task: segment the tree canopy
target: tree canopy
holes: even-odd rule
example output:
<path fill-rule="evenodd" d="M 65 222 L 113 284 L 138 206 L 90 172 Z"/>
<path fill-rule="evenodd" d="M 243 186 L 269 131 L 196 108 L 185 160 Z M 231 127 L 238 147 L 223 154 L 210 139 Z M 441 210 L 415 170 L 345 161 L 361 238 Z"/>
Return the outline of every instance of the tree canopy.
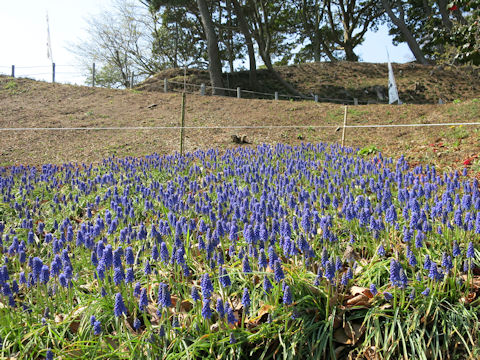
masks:
<path fill-rule="evenodd" d="M 86 63 L 94 61 L 102 64 L 98 74 L 106 86 L 113 85 L 128 86 L 130 72 L 143 76 L 152 75 L 162 69 L 188 66 L 209 69 L 212 84 L 222 88 L 222 71 L 232 71 L 248 65 L 250 73 L 250 87 L 256 87 L 256 69 L 260 62 L 294 94 L 294 89 L 275 72 L 274 65 L 296 62 L 348 60 L 360 61 L 355 49 L 363 42 L 367 31 L 375 31 L 380 24 L 387 23 L 395 44 L 406 42 L 418 62 L 424 64 L 443 62 L 480 64 L 480 0 L 460 0 L 452 2 L 441 0 L 284 0 L 277 1 L 257 0 L 117 0 L 114 10 L 93 18 L 89 23 L 90 38 L 75 45 L 74 50 Z"/>

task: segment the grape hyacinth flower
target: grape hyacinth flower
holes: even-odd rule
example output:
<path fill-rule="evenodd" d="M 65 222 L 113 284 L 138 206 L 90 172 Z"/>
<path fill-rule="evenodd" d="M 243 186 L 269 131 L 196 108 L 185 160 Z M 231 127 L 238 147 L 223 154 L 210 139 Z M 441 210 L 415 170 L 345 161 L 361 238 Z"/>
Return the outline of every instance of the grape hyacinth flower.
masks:
<path fill-rule="evenodd" d="M 274 278 L 276 282 L 279 282 L 285 278 L 285 277 L 281 264 L 280 260 L 276 260 L 274 264 Z"/>
<path fill-rule="evenodd" d="M 205 300 L 204 298 L 201 314 L 204 319 L 210 319 L 212 316 L 212 314 L 210 306 L 210 299 L 206 298 Z"/>
<path fill-rule="evenodd" d="M 248 308 L 250 307 L 251 303 L 250 295 L 248 290 L 249 289 L 245 288 L 244 289 L 241 302 L 244 307 L 245 311 L 245 313 L 248 313 Z"/>
<path fill-rule="evenodd" d="M 123 314 L 127 315 L 127 310 L 124 303 L 121 293 L 117 293 L 115 297 L 114 314 L 117 317 L 121 316 Z"/>
<path fill-rule="evenodd" d="M 201 281 L 201 286 L 202 294 L 204 299 L 210 298 L 213 292 L 213 285 L 211 281 L 208 273 L 207 273 L 203 275 Z"/>
<path fill-rule="evenodd" d="M 422 292 L 421 293 L 422 295 L 427 296 L 430 294 L 430 288 L 428 287 Z"/>
<path fill-rule="evenodd" d="M 44 283 L 42 284 L 47 284 L 47 281 L 48 283 L 50 277 L 50 273 L 49 269 L 47 265 L 43 265 L 41 269 L 41 272 L 39 278 L 40 282 Z"/>
<path fill-rule="evenodd" d="M 127 265 L 134 265 L 134 257 L 133 250 L 130 246 L 126 248 L 125 255 L 125 260 Z"/>
<path fill-rule="evenodd" d="M 129 268 L 126 270 L 125 281 L 127 283 L 131 283 L 133 282 L 135 278 L 133 268 Z"/>
<path fill-rule="evenodd" d="M 48 360 L 53 360 L 53 356 L 54 356 L 53 352 L 49 349 L 46 352 L 45 359 Z"/>
<path fill-rule="evenodd" d="M 219 281 L 222 287 L 226 288 L 227 287 L 231 286 L 231 281 L 229 276 L 226 270 L 222 267 L 220 267 L 219 270 Z"/>
<path fill-rule="evenodd" d="M 196 302 L 200 300 L 200 297 L 198 291 L 196 287 L 192 287 L 191 294 L 192 299 Z"/>
<path fill-rule="evenodd" d="M 469 258 L 474 258 L 475 254 L 474 253 L 474 249 L 473 242 L 470 241 L 468 244 L 467 248 L 466 257 Z"/>
<path fill-rule="evenodd" d="M 144 274 L 148 276 L 149 275 L 151 274 L 152 270 L 151 271 L 151 266 L 148 260 L 147 260 L 144 267 Z"/>
<path fill-rule="evenodd" d="M 160 257 L 161 261 L 165 264 L 167 264 L 169 260 L 169 253 L 166 245 L 165 242 L 162 242 L 160 245 Z"/>
<path fill-rule="evenodd" d="M 222 299 L 221 298 L 217 298 L 216 308 L 217 312 L 218 313 L 220 318 L 223 318 L 225 314 L 225 310 Z"/>
<path fill-rule="evenodd" d="M 292 295 L 290 289 L 290 288 L 287 284 L 284 289 L 283 302 L 285 305 L 290 305 L 292 302 Z"/>
<path fill-rule="evenodd" d="M 235 315 L 233 310 L 227 302 L 225 305 L 225 311 L 227 315 L 227 319 L 228 323 L 234 325 L 238 320 Z"/>
<path fill-rule="evenodd" d="M 97 336 L 101 334 L 102 330 L 101 329 L 101 325 L 100 321 L 95 321 L 95 322 L 93 325 L 94 336 L 95 335 Z"/>
<path fill-rule="evenodd" d="M 172 305 L 171 300 L 170 291 L 169 293 L 168 285 L 164 283 L 160 283 L 159 289 L 158 292 L 158 304 L 163 307 L 169 307 Z"/>
<path fill-rule="evenodd" d="M 268 294 L 273 287 L 270 281 L 266 275 L 264 275 L 263 284 L 263 290 Z"/>
<path fill-rule="evenodd" d="M 145 288 L 143 288 L 140 293 L 139 300 L 139 307 L 140 311 L 144 311 L 148 305 L 148 301 L 147 292 Z"/>
<path fill-rule="evenodd" d="M 377 253 L 378 255 L 382 257 L 385 256 L 386 253 L 384 247 L 382 243 L 378 248 Z"/>
<path fill-rule="evenodd" d="M 325 267 L 325 276 L 332 284 L 334 277 L 335 279 L 335 269 L 333 265 L 330 261 L 327 261 Z"/>
<path fill-rule="evenodd" d="M 251 273 L 252 271 L 249 263 L 248 256 L 245 256 L 242 263 L 242 271 L 245 273 Z"/>
<path fill-rule="evenodd" d="M 453 246 L 452 255 L 455 257 L 457 257 L 461 255 L 461 250 L 457 242 L 458 241 L 454 241 Z"/>
<path fill-rule="evenodd" d="M 139 297 L 141 293 L 141 288 L 142 290 L 140 282 L 137 282 L 134 287 L 133 293 L 134 297 Z"/>

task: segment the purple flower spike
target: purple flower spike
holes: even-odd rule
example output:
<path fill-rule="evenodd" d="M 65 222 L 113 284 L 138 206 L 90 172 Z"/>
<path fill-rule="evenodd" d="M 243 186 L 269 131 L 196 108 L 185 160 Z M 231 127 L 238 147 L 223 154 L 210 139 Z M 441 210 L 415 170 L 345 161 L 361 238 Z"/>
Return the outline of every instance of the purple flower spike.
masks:
<path fill-rule="evenodd" d="M 283 302 L 285 305 L 290 305 L 292 302 L 292 295 L 290 289 L 290 288 L 287 284 L 284 289 Z"/>
<path fill-rule="evenodd" d="M 280 260 L 276 260 L 274 264 L 274 278 L 276 282 L 279 282 L 285 278 L 285 277 L 281 264 Z"/>
<path fill-rule="evenodd" d="M 242 269 L 244 273 L 251 273 L 252 271 L 249 263 L 248 256 L 245 256 L 242 263 Z"/>
<path fill-rule="evenodd" d="M 251 303 L 251 301 L 248 289 L 246 288 L 244 288 L 242 299 L 242 304 L 247 310 L 250 307 Z"/>
<path fill-rule="evenodd" d="M 234 325 L 238 320 L 235 315 L 233 310 L 227 302 L 225 306 L 225 311 L 227 315 L 227 319 L 228 323 Z"/>
<path fill-rule="evenodd" d="M 95 321 L 95 323 L 93 325 L 94 335 L 96 335 L 96 336 L 100 335 L 102 331 L 101 329 L 101 325 L 100 321 Z"/>
<path fill-rule="evenodd" d="M 117 293 L 115 297 L 114 314 L 117 317 L 121 316 L 123 314 L 127 315 L 127 310 L 124 303 L 121 293 Z"/>
<path fill-rule="evenodd" d="M 144 309 L 148 306 L 148 302 L 147 293 L 145 288 L 143 288 L 140 293 L 139 303 L 139 307 L 140 311 L 144 311 Z"/>
<path fill-rule="evenodd" d="M 475 254 L 474 253 L 474 249 L 473 242 L 469 242 L 468 246 L 467 247 L 466 257 L 469 258 L 474 258 Z"/>
<path fill-rule="evenodd" d="M 201 314 L 204 319 L 210 319 L 212 316 L 212 312 L 210 306 L 210 299 L 204 299 L 203 305 L 202 307 Z"/>
<path fill-rule="evenodd" d="M 204 274 L 201 280 L 201 284 L 202 294 L 204 299 L 210 298 L 213 292 L 213 285 L 211 281 L 208 273 L 207 273 L 205 274 Z"/>

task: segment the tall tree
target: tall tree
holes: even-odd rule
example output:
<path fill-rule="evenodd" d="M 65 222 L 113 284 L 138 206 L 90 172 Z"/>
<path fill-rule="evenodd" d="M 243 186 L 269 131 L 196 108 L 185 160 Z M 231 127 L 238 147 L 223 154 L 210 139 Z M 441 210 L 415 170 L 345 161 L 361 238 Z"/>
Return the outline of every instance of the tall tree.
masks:
<path fill-rule="evenodd" d="M 402 1 L 380 0 L 387 14 L 399 33 L 396 40 L 398 42 L 402 39 L 406 42 L 416 59 L 420 64 L 428 64 L 429 62 L 426 58 L 411 28 L 407 23 L 406 12 Z M 428 15 L 429 9 L 424 9 Z"/>
<path fill-rule="evenodd" d="M 169 5 L 161 8 L 158 12 L 151 9 L 152 13 L 159 18 L 159 26 L 153 30 L 154 36 L 154 55 L 164 59 L 168 66 L 175 68 L 186 66 L 206 67 L 207 61 L 203 56 L 206 50 L 203 31 L 199 32 L 197 31 L 201 26 L 196 17 L 189 14 L 185 8 L 175 7 Z"/>
<path fill-rule="evenodd" d="M 256 60 L 254 46 L 252 38 L 247 21 L 245 15 L 244 11 L 238 0 L 231 0 L 233 4 L 235 13 L 238 23 L 240 31 L 244 37 L 248 55 L 249 61 L 249 84 L 251 88 L 256 88 L 257 86 L 256 64 Z"/>
<path fill-rule="evenodd" d="M 152 15 L 158 17 L 158 26 L 151 30 L 154 38 L 153 48 L 155 56 L 168 59 L 169 67 L 194 66 L 205 68 L 208 64 L 208 58 L 206 54 L 206 36 L 200 18 L 200 14 L 195 0 L 140 0 L 149 10 Z"/>
<path fill-rule="evenodd" d="M 214 88 L 223 88 L 222 69 L 218 44 L 218 40 L 214 24 L 212 20 L 212 16 L 205 0 L 197 0 L 198 8 L 200 12 L 203 27 L 206 35 L 209 64 L 209 72 L 214 94 L 223 95 L 225 90 Z"/>
<path fill-rule="evenodd" d="M 469 62 L 478 63 L 479 40 L 480 0 L 458 0 L 451 2 L 444 0 L 382 0 L 382 4 L 389 16 L 392 24 L 390 32 L 394 37 L 394 42 L 407 42 L 419 63 L 426 63 L 439 61 L 458 62 Z"/>
<path fill-rule="evenodd" d="M 129 0 L 116 0 L 113 8 L 91 17 L 88 21 L 87 32 L 88 36 L 69 46 L 69 50 L 77 56 L 91 79 L 91 66 L 93 61 L 96 65 L 97 74 L 96 84 L 108 87 L 129 87 L 132 73 L 136 75 L 138 80 L 156 73 L 163 67 L 163 63 L 157 61 L 152 53 L 152 40 L 150 28 L 155 20 L 151 17 L 146 9 Z"/>
<path fill-rule="evenodd" d="M 303 62 L 312 60 L 317 62 L 321 61 L 325 57 L 331 61 L 337 61 L 339 56 L 337 55 L 338 51 L 337 46 L 332 39 L 341 37 L 341 31 L 330 30 L 326 17 L 326 12 L 325 1 L 319 0 L 295 0 L 295 16 L 290 17 L 291 26 L 294 31 L 299 37 L 299 42 L 303 43 L 307 42 L 295 56 L 295 62 Z"/>
<path fill-rule="evenodd" d="M 297 96 L 306 97 L 301 93 L 295 87 L 283 78 L 275 69 L 272 62 L 272 55 L 276 53 L 278 54 L 283 53 L 286 59 L 290 57 L 289 53 L 292 45 L 285 42 L 287 31 L 284 27 L 288 24 L 286 19 L 290 13 L 287 9 L 288 1 L 271 2 L 267 0 L 251 0 L 251 7 L 252 11 L 251 22 L 253 29 L 252 33 L 256 41 L 259 53 L 266 67 L 273 76 L 291 93 Z"/>
<path fill-rule="evenodd" d="M 377 19 L 382 15 L 382 11 L 375 0 L 324 0 L 325 4 L 325 9 L 330 28 L 332 40 L 345 51 L 345 59 L 348 61 L 358 61 L 358 56 L 354 53 L 354 48 L 363 42 L 366 33 L 368 29 L 375 27 Z M 338 32 L 342 35 L 337 36 Z"/>

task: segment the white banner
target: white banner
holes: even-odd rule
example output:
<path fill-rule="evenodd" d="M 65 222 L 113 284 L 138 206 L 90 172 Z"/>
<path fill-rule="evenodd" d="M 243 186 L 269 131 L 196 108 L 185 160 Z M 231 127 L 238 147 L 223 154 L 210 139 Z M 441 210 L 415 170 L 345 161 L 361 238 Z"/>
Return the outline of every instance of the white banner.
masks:
<path fill-rule="evenodd" d="M 51 60 L 53 63 L 53 57 L 52 53 L 50 35 L 49 25 L 48 12 L 46 16 L 47 26 L 47 58 Z"/>
<path fill-rule="evenodd" d="M 397 101 L 398 101 L 398 104 L 401 104 L 399 97 L 397 88 L 393 72 L 393 69 L 389 59 L 388 51 L 387 50 L 388 66 L 388 77 L 389 75 L 388 84 L 389 104 L 391 104 Z"/>

